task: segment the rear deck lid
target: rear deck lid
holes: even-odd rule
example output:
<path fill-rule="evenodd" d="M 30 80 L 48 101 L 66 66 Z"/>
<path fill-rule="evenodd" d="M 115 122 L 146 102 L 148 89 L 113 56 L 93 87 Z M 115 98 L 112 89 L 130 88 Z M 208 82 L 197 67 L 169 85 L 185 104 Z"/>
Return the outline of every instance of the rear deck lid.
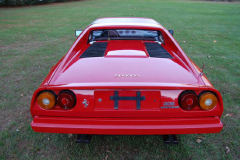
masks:
<path fill-rule="evenodd" d="M 83 53 L 85 58 L 77 57 L 68 62 L 60 68 L 58 70 L 48 85 L 67 85 L 71 84 L 87 86 L 91 83 L 91 86 L 98 86 L 104 83 L 108 83 L 113 85 L 120 85 L 120 83 L 142 83 L 150 85 L 154 83 L 178 84 L 197 85 L 204 85 L 202 81 L 200 81 L 198 76 L 193 73 L 181 60 L 173 56 L 173 54 L 168 53 L 163 46 L 155 42 L 155 44 L 150 46 L 146 47 L 145 42 L 140 40 L 110 40 L 112 41 L 102 43 L 101 46 L 98 41 L 95 45 L 100 46 L 100 50 L 101 54 L 97 55 L 96 49 L 88 49 L 84 52 L 94 51 L 97 56 L 89 57 Z M 160 45 L 154 50 L 162 49 L 158 52 L 160 56 L 155 56 L 151 57 L 150 50 L 153 49 L 151 52 L 153 52 L 155 45 Z"/>

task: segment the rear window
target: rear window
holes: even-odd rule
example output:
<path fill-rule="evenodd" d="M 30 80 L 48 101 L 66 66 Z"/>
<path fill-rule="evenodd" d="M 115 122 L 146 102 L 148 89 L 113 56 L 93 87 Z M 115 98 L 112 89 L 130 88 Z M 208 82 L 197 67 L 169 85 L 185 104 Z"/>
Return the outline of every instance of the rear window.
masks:
<path fill-rule="evenodd" d="M 107 30 L 96 30 L 92 31 L 89 37 L 89 42 L 95 41 L 110 40 L 108 39 L 115 40 L 113 39 L 120 40 L 142 40 L 157 41 L 162 42 L 162 35 L 160 31 L 147 30 L 143 30 L 125 29 L 114 29 L 109 30 L 109 29 Z"/>

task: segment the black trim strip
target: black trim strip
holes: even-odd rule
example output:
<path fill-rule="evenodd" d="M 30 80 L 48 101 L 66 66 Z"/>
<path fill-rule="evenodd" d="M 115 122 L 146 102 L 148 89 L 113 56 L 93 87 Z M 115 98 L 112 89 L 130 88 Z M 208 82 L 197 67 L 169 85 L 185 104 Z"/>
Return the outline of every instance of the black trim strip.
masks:
<path fill-rule="evenodd" d="M 145 96 L 141 96 L 141 92 L 139 91 L 137 92 L 137 96 L 135 97 L 119 97 L 118 95 L 118 91 L 115 91 L 114 94 L 114 96 L 110 96 L 110 100 L 114 100 L 114 109 L 118 109 L 118 101 L 121 100 L 136 100 L 137 102 L 137 104 L 136 109 L 139 110 L 140 108 L 140 102 L 143 100 L 145 100 Z"/>
<path fill-rule="evenodd" d="M 85 51 L 79 58 L 83 58 L 96 57 L 103 57 L 105 53 L 105 51 L 107 47 L 108 42 L 96 42 L 94 43 L 90 46 Z"/>
<path fill-rule="evenodd" d="M 155 43 L 145 42 L 145 45 L 149 54 L 150 57 L 163 58 L 173 58 L 170 53 L 167 52 L 159 43 Z"/>

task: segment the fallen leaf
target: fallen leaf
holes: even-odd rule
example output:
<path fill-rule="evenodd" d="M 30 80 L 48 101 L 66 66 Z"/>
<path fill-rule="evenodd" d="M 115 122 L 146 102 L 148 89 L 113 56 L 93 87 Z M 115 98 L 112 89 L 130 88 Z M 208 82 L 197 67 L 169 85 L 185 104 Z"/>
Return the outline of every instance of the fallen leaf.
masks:
<path fill-rule="evenodd" d="M 50 140 L 48 137 L 48 142 Z"/>
<path fill-rule="evenodd" d="M 232 117 L 233 115 L 233 113 L 229 113 L 231 114 L 227 114 L 223 117 Z"/>
<path fill-rule="evenodd" d="M 206 137 L 200 136 L 199 135 L 198 139 L 204 139 Z"/>
<path fill-rule="evenodd" d="M 230 150 L 229 147 L 226 146 L 226 148 L 225 153 L 228 154 L 229 154 Z"/>
<path fill-rule="evenodd" d="M 113 153 L 111 151 L 107 150 L 106 151 L 106 152 L 111 153 Z"/>
<path fill-rule="evenodd" d="M 19 96 L 23 97 L 25 95 L 22 94 Z"/>
<path fill-rule="evenodd" d="M 186 41 L 183 41 L 183 43 L 186 43 Z"/>
<path fill-rule="evenodd" d="M 197 143 L 201 143 L 203 141 L 201 139 L 197 139 L 196 141 Z"/>
<path fill-rule="evenodd" d="M 218 41 L 214 40 L 213 43 L 216 43 Z"/>
<path fill-rule="evenodd" d="M 109 159 L 108 158 L 108 155 L 106 155 L 105 158 L 105 160 Z"/>

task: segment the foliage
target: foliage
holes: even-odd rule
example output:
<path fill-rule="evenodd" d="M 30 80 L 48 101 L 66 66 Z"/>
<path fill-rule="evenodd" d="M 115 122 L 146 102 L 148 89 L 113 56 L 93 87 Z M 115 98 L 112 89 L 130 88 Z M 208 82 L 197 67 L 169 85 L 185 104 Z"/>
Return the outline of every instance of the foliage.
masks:
<path fill-rule="evenodd" d="M 73 1 L 77 1 L 75 0 L 0 0 L 0 6 L 21 6 L 32 5 L 45 4 L 49 3 L 62 2 Z"/>

